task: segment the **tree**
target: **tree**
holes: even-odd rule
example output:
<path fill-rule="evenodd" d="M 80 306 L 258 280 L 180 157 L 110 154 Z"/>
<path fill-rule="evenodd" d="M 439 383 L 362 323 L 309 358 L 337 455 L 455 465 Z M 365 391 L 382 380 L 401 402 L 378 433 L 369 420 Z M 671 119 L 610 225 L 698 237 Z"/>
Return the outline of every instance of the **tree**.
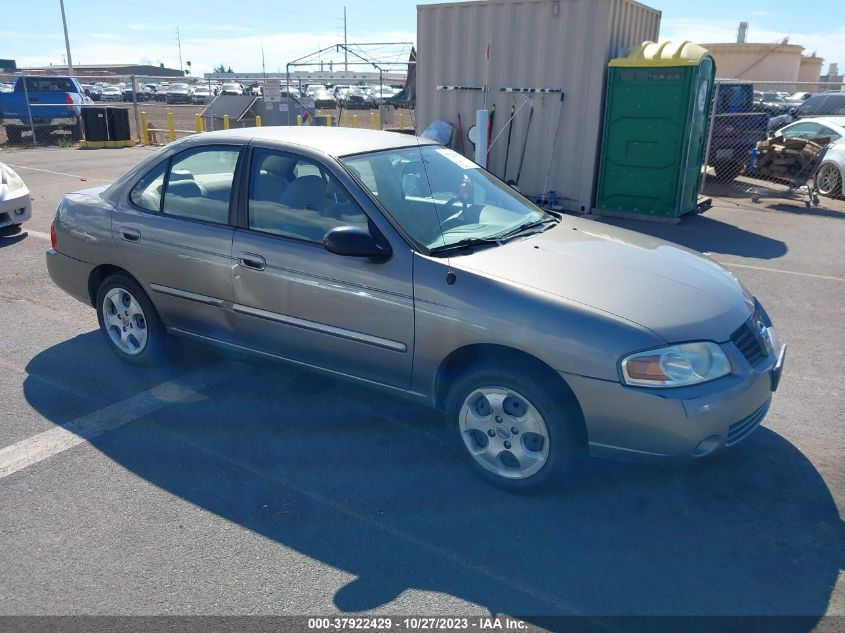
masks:
<path fill-rule="evenodd" d="M 227 67 L 222 64 L 213 68 L 213 73 L 224 74 L 233 74 L 233 71 L 230 65 L 227 69 Z"/>

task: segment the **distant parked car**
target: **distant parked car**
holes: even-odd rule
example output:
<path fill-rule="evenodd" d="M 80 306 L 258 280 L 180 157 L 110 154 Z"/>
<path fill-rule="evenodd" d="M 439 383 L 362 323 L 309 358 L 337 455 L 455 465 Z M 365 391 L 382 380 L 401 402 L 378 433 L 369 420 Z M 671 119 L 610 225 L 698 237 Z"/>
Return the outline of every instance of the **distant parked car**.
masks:
<path fill-rule="evenodd" d="M 777 116 L 789 113 L 790 109 L 795 107 L 795 104 L 787 102 L 785 98 L 776 92 L 763 92 L 759 98 L 755 98 L 752 108 L 756 112 L 762 112 L 773 116 Z"/>
<path fill-rule="evenodd" d="M 0 83 L 0 92 L 12 92 L 14 89 L 14 84 L 12 83 Z"/>
<path fill-rule="evenodd" d="M 35 133 L 51 133 L 62 130 L 70 132 L 71 141 L 77 141 L 82 137 L 81 107 L 84 102 L 84 96 L 80 86 L 75 78 L 64 76 L 21 76 L 16 79 L 13 91 L 0 93 L 0 125 L 5 127 L 7 139 L 10 144 L 20 144 L 23 140 L 23 133 L 34 129 Z"/>
<path fill-rule="evenodd" d="M 133 100 L 133 91 L 131 85 L 128 85 L 124 87 L 122 94 L 123 101 L 132 103 L 134 99 L 138 102 L 145 102 L 153 100 L 154 93 L 148 86 L 140 86 L 137 91 L 136 89 Z"/>
<path fill-rule="evenodd" d="M 220 94 L 225 95 L 243 95 L 243 87 L 238 83 L 232 82 L 227 83 L 223 83 Z"/>
<path fill-rule="evenodd" d="M 845 181 L 845 116 L 840 117 L 821 117 L 800 119 L 778 130 L 777 135 L 786 138 L 814 139 L 821 137 L 830 138 L 830 144 L 821 165 L 817 171 L 815 178 L 819 193 L 828 196 L 837 196 L 843 194 L 842 186 Z"/>
<path fill-rule="evenodd" d="M 804 101 L 796 110 L 795 115 L 798 118 L 826 116 L 845 116 L 845 92 L 827 92 L 813 95 Z"/>
<path fill-rule="evenodd" d="M 105 102 L 108 101 L 117 102 L 122 101 L 123 97 L 123 93 L 121 89 L 116 86 L 107 86 L 102 89 L 101 94 L 101 98 L 100 100 Z"/>
<path fill-rule="evenodd" d="M 31 197 L 30 192 L 23 180 L 12 168 L 0 162 L 0 230 L 5 230 L 18 226 L 31 217 Z"/>
<path fill-rule="evenodd" d="M 193 103 L 198 104 L 203 104 L 207 102 L 213 96 L 211 91 L 209 87 L 205 85 L 198 85 L 194 90 L 192 95 L 192 99 Z"/>
<path fill-rule="evenodd" d="M 192 94 L 189 85 L 185 83 L 173 83 L 168 88 L 165 100 L 167 104 L 188 104 L 192 103 Z"/>

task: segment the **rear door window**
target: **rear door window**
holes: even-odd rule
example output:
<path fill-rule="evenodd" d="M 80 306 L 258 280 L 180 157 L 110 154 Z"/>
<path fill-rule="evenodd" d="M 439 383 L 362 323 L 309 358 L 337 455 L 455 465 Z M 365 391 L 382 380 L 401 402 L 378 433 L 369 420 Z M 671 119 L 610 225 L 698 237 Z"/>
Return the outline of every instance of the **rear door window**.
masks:
<path fill-rule="evenodd" d="M 219 224 L 228 224 L 233 182 L 240 150 L 236 148 L 226 147 L 215 147 L 192 150 L 172 157 L 161 211 L 169 215 Z"/>

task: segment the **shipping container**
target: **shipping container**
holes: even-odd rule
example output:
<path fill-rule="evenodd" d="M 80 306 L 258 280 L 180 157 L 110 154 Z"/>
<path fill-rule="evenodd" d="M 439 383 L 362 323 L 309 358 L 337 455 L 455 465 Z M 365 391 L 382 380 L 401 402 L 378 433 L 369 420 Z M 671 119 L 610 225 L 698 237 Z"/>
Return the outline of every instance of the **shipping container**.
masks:
<path fill-rule="evenodd" d="M 530 106 L 523 107 L 514 119 L 506 173 L 507 133 L 506 125 L 512 106 L 519 107 L 528 96 L 534 108 L 519 188 L 530 196 L 554 189 L 559 204 L 568 210 L 585 212 L 593 209 L 607 65 L 610 59 L 626 55 L 629 49 L 658 38 L 661 12 L 631 0 L 481 0 L 469 2 L 418 5 L 418 47 L 416 124 L 418 133 L 434 120 L 440 119 L 456 123 L 460 113 L 464 131 L 475 121 L 476 109 L 496 107 L 492 137 L 502 132 L 490 150 L 487 168 L 507 180 L 515 179 L 528 127 Z M 465 155 L 473 157 L 472 144 L 464 137 Z M 559 92 L 517 92 L 512 89 L 563 91 L 562 103 Z M 560 130 L 555 148 L 553 141 L 560 116 Z M 458 89 L 438 89 L 439 85 Z"/>

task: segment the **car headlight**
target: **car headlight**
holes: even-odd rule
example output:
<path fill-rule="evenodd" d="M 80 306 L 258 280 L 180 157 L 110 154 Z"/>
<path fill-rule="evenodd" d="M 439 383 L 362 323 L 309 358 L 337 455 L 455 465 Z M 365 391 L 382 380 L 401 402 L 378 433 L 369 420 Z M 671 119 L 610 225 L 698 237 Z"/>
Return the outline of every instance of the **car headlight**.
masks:
<path fill-rule="evenodd" d="M 7 166 L 0 167 L 0 172 L 2 172 L 2 180 L 7 186 L 9 192 L 12 192 L 20 188 L 24 187 L 24 182 L 15 171 L 8 167 Z"/>
<path fill-rule="evenodd" d="M 727 357 L 719 346 L 712 342 L 695 342 L 681 344 L 635 353 L 621 359 L 621 369 L 624 383 L 628 385 L 660 388 L 686 386 L 707 382 L 731 373 L 731 366 Z"/>

